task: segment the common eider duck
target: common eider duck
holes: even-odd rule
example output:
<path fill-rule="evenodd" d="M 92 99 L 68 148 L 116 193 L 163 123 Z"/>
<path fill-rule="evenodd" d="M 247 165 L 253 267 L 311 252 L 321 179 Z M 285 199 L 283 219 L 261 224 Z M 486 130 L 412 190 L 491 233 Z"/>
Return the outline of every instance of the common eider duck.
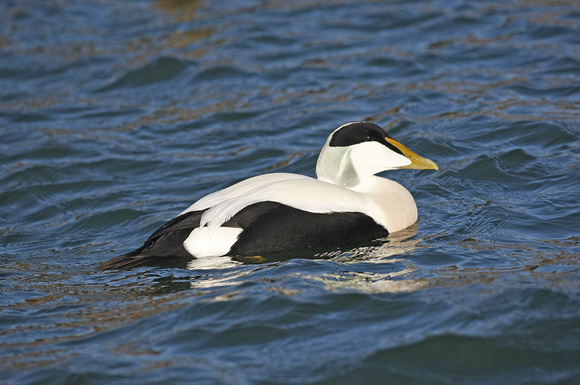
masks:
<path fill-rule="evenodd" d="M 418 220 L 416 203 L 408 190 L 398 183 L 375 174 L 396 169 L 439 169 L 433 161 L 419 156 L 394 139 L 375 123 L 362 121 L 344 124 L 331 133 L 320 153 L 316 167 L 317 178 L 288 173 L 274 173 L 255 176 L 203 197 L 152 234 L 142 247 L 103 263 L 100 268 L 113 269 L 172 263 L 179 264 L 196 259 L 225 256 L 257 256 L 303 249 L 352 245 L 377 239 L 406 228 Z"/>

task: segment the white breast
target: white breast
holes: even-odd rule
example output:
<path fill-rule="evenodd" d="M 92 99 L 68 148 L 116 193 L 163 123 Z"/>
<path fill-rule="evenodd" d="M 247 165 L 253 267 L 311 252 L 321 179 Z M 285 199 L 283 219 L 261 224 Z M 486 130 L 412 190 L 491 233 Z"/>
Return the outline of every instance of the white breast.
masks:
<path fill-rule="evenodd" d="M 394 181 L 376 176 L 367 179 L 353 190 L 363 195 L 371 207 L 367 213 L 378 223 L 382 225 L 391 233 L 404 229 L 416 222 L 418 218 L 418 213 L 416 204 L 412 195 L 405 187 Z"/>

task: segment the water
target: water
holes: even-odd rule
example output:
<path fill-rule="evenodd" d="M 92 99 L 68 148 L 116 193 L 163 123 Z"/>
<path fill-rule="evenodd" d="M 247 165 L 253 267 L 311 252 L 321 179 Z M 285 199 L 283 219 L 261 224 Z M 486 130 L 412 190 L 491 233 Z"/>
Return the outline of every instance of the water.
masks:
<path fill-rule="evenodd" d="M 198 384 L 507 383 L 576 384 L 580 379 L 580 206 L 580 5 L 574 1 L 405 1 L 397 2 L 166 1 L 3 1 L 0 6 L 0 294 L 0 384 L 194 383 Z M 216 268 L 172 269 L 148 268 L 117 272 L 99 272 L 98 263 L 138 247 L 154 230 L 199 197 L 250 176 L 275 171 L 313 175 L 318 152 L 331 130 L 347 121 L 375 120 L 410 148 L 440 164 L 440 171 L 400 171 L 387 174 L 412 190 L 419 206 L 420 223 L 380 245 L 330 252 L 322 258 L 297 258 Z"/>

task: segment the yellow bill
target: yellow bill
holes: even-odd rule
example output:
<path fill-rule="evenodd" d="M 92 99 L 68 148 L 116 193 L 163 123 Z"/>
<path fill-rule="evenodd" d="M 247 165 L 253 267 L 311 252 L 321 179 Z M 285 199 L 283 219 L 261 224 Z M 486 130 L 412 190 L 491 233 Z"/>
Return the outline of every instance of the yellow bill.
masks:
<path fill-rule="evenodd" d="M 407 158 L 411 160 L 411 164 L 404 166 L 398 168 L 405 169 L 429 169 L 438 170 L 439 168 L 437 164 L 433 161 L 429 159 L 420 156 L 410 150 L 404 145 L 397 141 L 391 138 L 385 137 L 386 141 L 394 146 L 402 152 Z"/>

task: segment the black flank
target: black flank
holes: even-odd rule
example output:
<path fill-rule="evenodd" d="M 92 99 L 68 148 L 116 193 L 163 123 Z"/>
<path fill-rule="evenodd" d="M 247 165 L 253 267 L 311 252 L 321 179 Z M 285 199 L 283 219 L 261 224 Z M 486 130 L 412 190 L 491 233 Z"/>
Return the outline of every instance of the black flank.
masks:
<path fill-rule="evenodd" d="M 378 224 L 370 217 L 362 213 L 352 212 L 326 213 L 327 214 L 311 213 L 278 203 L 266 201 L 253 204 L 243 209 L 221 226 L 242 228 L 243 231 L 238 240 L 232 247 L 229 254 L 233 256 L 248 256 L 263 255 L 286 251 L 356 244 L 387 236 L 389 232 Z M 151 235 L 143 246 L 131 252 L 114 258 L 102 264 L 100 269 L 120 269 L 151 265 L 185 267 L 194 257 L 185 250 L 183 244 L 193 229 L 198 228 L 203 211 L 196 211 L 180 215 L 167 223 Z"/>
<path fill-rule="evenodd" d="M 365 214 L 354 212 L 329 213 L 325 214 L 312 213 L 274 202 L 261 202 L 247 207 L 233 217 L 232 221 L 239 223 L 244 229 L 238 240 L 232 247 L 229 255 L 250 256 L 302 249 L 349 245 L 373 240 L 388 235 L 388 231 Z M 249 223 L 244 223 L 243 218 L 247 213 L 255 210 L 262 211 L 262 215 Z"/>

